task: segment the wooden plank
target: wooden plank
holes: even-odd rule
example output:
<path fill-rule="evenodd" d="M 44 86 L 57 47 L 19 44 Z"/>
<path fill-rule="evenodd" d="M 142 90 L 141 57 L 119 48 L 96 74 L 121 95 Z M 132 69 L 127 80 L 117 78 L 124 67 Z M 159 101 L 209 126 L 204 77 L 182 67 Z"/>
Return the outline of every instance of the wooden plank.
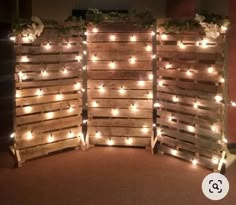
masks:
<path fill-rule="evenodd" d="M 89 111 L 88 116 L 91 117 L 102 117 L 119 118 L 151 118 L 152 116 L 152 114 L 151 109 L 142 109 L 136 108 L 138 109 L 134 112 L 131 108 L 129 109 L 120 109 L 119 107 L 118 112 L 120 112 L 116 115 L 112 115 L 113 111 L 113 109 L 103 108 L 90 108 Z"/>
<path fill-rule="evenodd" d="M 151 31 L 145 28 L 141 28 L 137 26 L 135 26 L 135 22 L 131 23 L 132 22 L 116 22 L 118 23 L 112 22 L 113 23 L 109 22 L 105 23 L 99 24 L 99 26 L 92 26 L 87 28 L 88 34 L 88 36 L 95 32 L 93 32 L 93 28 L 95 27 L 98 29 L 98 33 L 94 33 L 96 34 L 101 33 L 111 33 L 115 32 L 124 33 L 130 33 L 131 35 L 135 33 L 137 35 L 140 33 L 147 33 L 151 35 Z"/>
<path fill-rule="evenodd" d="M 150 128 L 145 128 L 145 132 L 144 133 L 143 128 L 138 128 L 120 127 L 89 127 L 89 135 L 95 136 L 97 132 L 100 132 L 101 136 L 108 136 L 113 137 L 111 136 L 129 137 L 145 137 L 150 138 L 152 131 L 152 129 Z"/>
<path fill-rule="evenodd" d="M 80 145 L 80 140 L 79 142 L 78 138 L 73 138 L 75 139 L 70 139 L 63 141 L 47 144 L 46 144 L 42 146 L 37 146 L 32 148 L 21 150 L 20 149 L 20 153 L 22 160 L 23 161 L 24 161 L 38 157 L 48 155 L 49 153 L 68 148 L 77 147 Z"/>

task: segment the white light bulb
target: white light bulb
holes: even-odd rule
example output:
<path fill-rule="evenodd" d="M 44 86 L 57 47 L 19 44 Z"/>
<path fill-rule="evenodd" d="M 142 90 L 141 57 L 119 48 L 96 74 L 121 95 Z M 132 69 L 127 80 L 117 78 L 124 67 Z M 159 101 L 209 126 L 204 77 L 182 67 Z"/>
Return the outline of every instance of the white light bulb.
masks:
<path fill-rule="evenodd" d="M 16 95 L 15 96 L 16 98 L 20 98 L 21 96 L 21 95 L 20 91 L 16 91 Z"/>
<path fill-rule="evenodd" d="M 85 119 L 81 122 L 84 124 L 85 124 L 89 121 L 86 119 Z"/>
<path fill-rule="evenodd" d="M 136 58 L 135 57 L 131 57 L 129 60 L 130 64 L 135 64 L 136 62 Z"/>
<path fill-rule="evenodd" d="M 127 138 L 126 141 L 127 146 L 128 145 L 132 145 L 133 143 L 133 139 L 131 138 Z"/>
<path fill-rule="evenodd" d="M 111 69 L 115 69 L 116 65 L 117 64 L 113 61 L 112 60 L 109 64 L 109 66 Z"/>
<path fill-rule="evenodd" d="M 85 46 L 87 43 L 86 41 L 82 41 L 82 42 Z"/>
<path fill-rule="evenodd" d="M 142 129 L 143 134 L 144 133 L 148 133 L 149 129 L 147 127 L 143 126 Z"/>
<path fill-rule="evenodd" d="M 10 138 L 15 138 L 16 135 L 14 131 L 12 134 L 11 132 Z"/>
<path fill-rule="evenodd" d="M 37 89 L 36 94 L 38 97 L 44 96 L 43 95 L 43 91 L 41 89 Z"/>
<path fill-rule="evenodd" d="M 217 156 L 213 156 L 212 159 L 212 163 L 214 164 L 218 164 L 219 162 L 219 158 Z"/>
<path fill-rule="evenodd" d="M 213 126 L 212 124 L 211 129 L 213 132 L 218 132 L 218 126 L 214 125 Z"/>
<path fill-rule="evenodd" d="M 222 96 L 218 95 L 216 95 L 215 98 L 216 102 L 219 103 L 223 100 Z"/>
<path fill-rule="evenodd" d="M 104 85 L 101 85 L 99 88 L 99 92 L 102 93 L 106 92 L 105 91 L 105 89 Z"/>
<path fill-rule="evenodd" d="M 97 33 L 98 31 L 98 27 L 97 29 L 96 27 L 92 29 L 93 34 L 94 33 Z"/>
<path fill-rule="evenodd" d="M 56 96 L 56 100 L 59 101 L 61 101 L 63 99 L 63 95 L 61 94 L 57 94 Z"/>
<path fill-rule="evenodd" d="M 85 49 L 83 52 L 84 55 L 87 55 L 87 51 Z"/>
<path fill-rule="evenodd" d="M 21 58 L 21 62 L 25 63 L 28 62 L 29 62 L 29 60 L 28 56 L 22 56 Z"/>
<path fill-rule="evenodd" d="M 114 143 L 112 139 L 108 139 L 110 140 L 107 140 L 107 144 L 110 146 L 114 145 Z"/>
<path fill-rule="evenodd" d="M 176 149 L 172 149 L 171 152 L 172 155 L 177 155 L 178 151 Z"/>
<path fill-rule="evenodd" d="M 164 82 L 160 80 L 158 83 L 158 86 L 163 87 L 164 87 Z"/>
<path fill-rule="evenodd" d="M 70 49 L 68 48 L 72 48 L 70 47 L 72 46 L 70 42 L 67 42 L 66 47 L 66 48 Z"/>
<path fill-rule="evenodd" d="M 168 117 L 168 121 L 171 122 L 173 122 L 174 116 L 172 116 L 172 115 Z"/>
<path fill-rule="evenodd" d="M 156 59 L 156 55 L 154 53 L 152 56 L 152 59 Z"/>
<path fill-rule="evenodd" d="M 81 84 L 78 82 L 77 81 L 74 85 L 74 89 L 79 90 L 81 88 Z"/>
<path fill-rule="evenodd" d="M 48 119 L 52 119 L 54 117 L 54 113 L 53 112 L 50 112 L 46 113 L 47 120 Z"/>
<path fill-rule="evenodd" d="M 222 83 L 226 82 L 225 81 L 225 80 L 222 76 L 220 79 L 221 84 Z"/>
<path fill-rule="evenodd" d="M 98 105 L 97 101 L 93 101 L 92 103 L 92 107 L 98 107 Z"/>
<path fill-rule="evenodd" d="M 165 65 L 166 70 L 167 69 L 172 68 L 172 64 L 168 63 Z"/>
<path fill-rule="evenodd" d="M 122 96 L 123 95 L 127 92 L 126 91 L 124 88 L 125 87 L 120 87 L 119 92 Z"/>
<path fill-rule="evenodd" d="M 119 114 L 119 110 L 116 108 L 114 109 L 112 109 L 112 114 L 113 116 L 117 116 Z"/>
<path fill-rule="evenodd" d="M 153 74 L 148 74 L 148 78 L 149 80 L 153 80 Z"/>
<path fill-rule="evenodd" d="M 131 104 L 131 108 L 132 112 L 137 112 L 137 105 L 135 104 Z"/>
<path fill-rule="evenodd" d="M 224 143 L 228 143 L 228 141 L 224 136 L 222 140 Z"/>
<path fill-rule="evenodd" d="M 155 32 L 153 31 L 151 31 L 151 35 L 154 36 L 155 34 Z"/>
<path fill-rule="evenodd" d="M 152 99 L 153 97 L 153 95 L 150 91 L 147 95 L 148 99 Z"/>
<path fill-rule="evenodd" d="M 116 39 L 116 38 L 115 34 L 111 34 L 110 37 L 109 37 L 111 41 L 115 41 Z"/>
<path fill-rule="evenodd" d="M 202 49 L 203 48 L 207 48 L 208 46 L 207 47 L 208 41 L 207 39 L 203 39 L 201 42 Z"/>
<path fill-rule="evenodd" d="M 26 139 L 28 140 L 32 140 L 33 139 L 33 135 L 31 131 L 30 131 L 26 133 Z"/>
<path fill-rule="evenodd" d="M 32 112 L 32 107 L 30 106 L 26 106 L 25 108 L 24 106 L 24 111 L 25 113 L 29 113 Z"/>
<path fill-rule="evenodd" d="M 29 43 L 30 42 L 30 38 L 27 36 L 23 36 L 22 39 L 23 43 Z"/>
<path fill-rule="evenodd" d="M 179 102 L 179 98 L 177 96 L 173 96 L 172 98 L 173 102 Z"/>
<path fill-rule="evenodd" d="M 194 74 L 189 70 L 187 70 L 186 75 L 188 76 L 192 76 Z"/>
<path fill-rule="evenodd" d="M 161 39 L 163 40 L 167 40 L 168 36 L 165 34 L 161 34 Z"/>
<path fill-rule="evenodd" d="M 161 129 L 157 129 L 157 136 L 161 136 L 162 134 L 162 130 Z"/>
<path fill-rule="evenodd" d="M 211 74 L 214 72 L 214 68 L 213 67 L 209 67 L 207 70 L 208 73 Z"/>
<path fill-rule="evenodd" d="M 64 68 L 61 70 L 61 71 L 63 75 L 65 75 L 69 73 L 68 69 Z"/>
<path fill-rule="evenodd" d="M 69 113 L 71 113 L 75 110 L 74 109 L 71 105 L 68 110 Z"/>
<path fill-rule="evenodd" d="M 225 26 L 223 24 L 221 27 L 221 32 L 224 33 L 229 29 Z"/>
<path fill-rule="evenodd" d="M 196 100 L 196 102 L 194 102 L 193 107 L 196 109 L 198 109 L 199 104 Z"/>
<path fill-rule="evenodd" d="M 47 69 L 46 71 L 45 69 L 41 71 L 41 75 L 44 77 L 48 76 L 48 74 Z"/>
<path fill-rule="evenodd" d="M 96 62 L 97 60 L 97 56 L 96 55 L 92 56 L 92 60 L 91 58 L 92 62 Z"/>
<path fill-rule="evenodd" d="M 16 41 L 16 37 L 15 36 L 11 36 L 9 39 L 14 42 Z"/>
<path fill-rule="evenodd" d="M 161 106 L 160 103 L 156 102 L 155 101 L 154 106 L 155 108 L 159 108 Z"/>
<path fill-rule="evenodd" d="M 53 136 L 52 135 L 52 134 L 48 136 L 47 142 L 50 143 L 54 141 L 55 140 Z"/>
<path fill-rule="evenodd" d="M 236 102 L 231 101 L 231 103 L 232 107 L 236 107 Z"/>
<path fill-rule="evenodd" d="M 83 58 L 79 55 L 78 54 L 75 58 L 79 63 L 82 59 Z"/>
<path fill-rule="evenodd" d="M 180 49 L 185 49 L 186 47 L 187 46 L 182 43 L 184 42 L 178 41 L 178 45 Z"/>
<path fill-rule="evenodd" d="M 146 51 L 150 52 L 152 49 L 153 48 L 149 45 L 146 46 Z"/>
<path fill-rule="evenodd" d="M 48 50 L 52 48 L 51 47 L 50 43 L 47 43 L 47 45 L 46 43 L 44 47 L 46 47 L 44 48 Z"/>
<path fill-rule="evenodd" d="M 101 133 L 98 131 L 96 131 L 95 136 L 98 140 L 99 139 L 101 138 Z"/>
<path fill-rule="evenodd" d="M 73 138 L 75 136 L 73 132 L 71 131 L 69 131 L 67 137 L 69 138 Z"/>
<path fill-rule="evenodd" d="M 192 163 L 195 167 L 198 163 L 198 160 L 197 159 L 193 159 L 192 162 Z"/>
<path fill-rule="evenodd" d="M 195 127 L 191 126 L 188 126 L 187 128 L 189 132 L 194 132 L 195 131 Z"/>
<path fill-rule="evenodd" d="M 138 86 L 142 87 L 146 84 L 145 83 L 144 81 L 138 81 Z"/>
<path fill-rule="evenodd" d="M 130 40 L 131 42 L 135 42 L 137 40 L 135 35 L 131 35 L 133 36 L 130 36 Z"/>

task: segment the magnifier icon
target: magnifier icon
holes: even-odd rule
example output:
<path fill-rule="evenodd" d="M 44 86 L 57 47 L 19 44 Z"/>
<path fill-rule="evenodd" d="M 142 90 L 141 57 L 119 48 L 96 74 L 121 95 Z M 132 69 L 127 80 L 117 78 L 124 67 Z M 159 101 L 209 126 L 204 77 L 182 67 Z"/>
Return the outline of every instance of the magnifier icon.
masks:
<path fill-rule="evenodd" d="M 212 185 L 213 189 L 214 189 L 219 191 L 219 187 L 217 183 L 215 183 Z"/>

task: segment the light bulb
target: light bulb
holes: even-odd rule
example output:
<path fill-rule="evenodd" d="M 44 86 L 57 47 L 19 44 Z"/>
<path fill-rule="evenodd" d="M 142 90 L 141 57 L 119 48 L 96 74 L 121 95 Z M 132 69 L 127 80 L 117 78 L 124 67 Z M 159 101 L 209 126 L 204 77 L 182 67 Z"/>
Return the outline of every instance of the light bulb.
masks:
<path fill-rule="evenodd" d="M 28 140 L 32 140 L 33 139 L 33 135 L 31 131 L 30 131 L 26 133 L 26 139 Z"/>
<path fill-rule="evenodd" d="M 127 146 L 128 145 L 132 145 L 133 143 L 133 139 L 131 138 L 127 138 L 126 141 Z"/>
<path fill-rule="evenodd" d="M 84 55 L 87 55 L 87 51 L 85 49 L 83 52 Z"/>
<path fill-rule="evenodd" d="M 227 27 L 222 25 L 221 28 L 221 32 L 224 33 L 229 29 Z"/>
<path fill-rule="evenodd" d="M 74 137 L 74 133 L 71 131 L 69 131 L 67 137 L 69 138 L 73 138 Z"/>
<path fill-rule="evenodd" d="M 41 89 L 37 89 L 36 94 L 38 97 L 44 96 L 43 95 L 43 91 Z"/>
<path fill-rule="evenodd" d="M 231 101 L 231 103 L 232 107 L 236 107 L 236 102 Z"/>
<path fill-rule="evenodd" d="M 110 140 L 107 140 L 107 144 L 110 146 L 114 145 L 114 143 L 112 139 L 108 139 Z"/>
<path fill-rule="evenodd" d="M 144 133 L 148 133 L 149 129 L 147 127 L 143 126 L 142 129 L 143 134 Z"/>
<path fill-rule="evenodd" d="M 136 62 L 136 58 L 135 57 L 131 57 L 129 60 L 130 64 L 135 64 Z"/>
<path fill-rule="evenodd" d="M 184 42 L 178 41 L 178 45 L 180 49 L 185 49 L 186 47 L 187 46 L 182 43 Z"/>
<path fill-rule="evenodd" d="M 161 136 L 162 134 L 162 130 L 161 129 L 157 129 L 157 136 Z"/>
<path fill-rule="evenodd" d="M 21 58 L 21 62 L 26 63 L 24 62 L 29 62 L 29 60 L 28 56 L 22 56 Z"/>
<path fill-rule="evenodd" d="M 48 119 L 52 119 L 54 117 L 54 113 L 53 112 L 50 112 L 46 113 L 47 120 Z"/>
<path fill-rule="evenodd" d="M 156 59 L 156 54 L 153 54 L 152 57 L 152 59 Z"/>
<path fill-rule="evenodd" d="M 164 87 L 164 82 L 160 80 L 158 83 L 158 86 L 163 87 Z"/>
<path fill-rule="evenodd" d="M 146 46 L 146 51 L 150 52 L 152 49 L 153 48 L 149 45 Z"/>
<path fill-rule="evenodd" d="M 115 69 L 116 65 L 117 64 L 113 61 L 112 60 L 109 64 L 109 66 L 111 69 Z"/>
<path fill-rule="evenodd" d="M 212 124 L 211 129 L 213 132 L 218 132 L 218 126 L 214 125 L 213 126 Z"/>
<path fill-rule="evenodd" d="M 131 35 L 133 36 L 130 36 L 130 40 L 131 42 L 135 42 L 137 40 L 135 35 Z"/>
<path fill-rule="evenodd" d="M 50 43 L 47 43 L 47 45 L 46 43 L 44 47 L 46 47 L 44 48 L 48 50 L 52 48 L 51 47 Z"/>
<path fill-rule="evenodd" d="M 84 31 L 84 35 L 87 36 L 88 35 L 87 30 L 85 33 Z"/>
<path fill-rule="evenodd" d="M 47 142 L 50 143 L 54 141 L 55 140 L 53 136 L 52 135 L 52 134 L 48 136 Z"/>
<path fill-rule="evenodd" d="M 69 74 L 68 73 L 69 71 L 65 68 L 64 67 L 61 71 L 63 75 Z"/>
<path fill-rule="evenodd" d="M 94 33 L 97 33 L 98 31 L 98 27 L 97 29 L 96 27 L 92 29 L 93 34 Z"/>
<path fill-rule="evenodd" d="M 193 159 L 192 162 L 192 163 L 195 167 L 198 163 L 198 160 L 197 159 Z"/>
<path fill-rule="evenodd" d="M 172 98 L 173 102 L 179 102 L 179 98 L 177 96 L 173 96 Z"/>
<path fill-rule="evenodd" d="M 29 43 L 30 42 L 30 38 L 27 36 L 23 36 L 22 39 L 23 43 Z"/>
<path fill-rule="evenodd" d="M 116 108 L 114 109 L 112 109 L 112 114 L 113 116 L 117 116 L 119 114 L 119 110 Z"/>
<path fill-rule="evenodd" d="M 201 42 L 201 47 L 203 48 L 207 48 L 208 46 L 207 47 L 208 41 L 207 39 L 203 39 Z"/>
<path fill-rule="evenodd" d="M 153 74 L 148 74 L 148 78 L 149 80 L 153 80 Z"/>
<path fill-rule="evenodd" d="M 81 84 L 78 82 L 77 81 L 74 85 L 74 89 L 79 90 L 81 88 Z"/>
<path fill-rule="evenodd" d="M 18 98 L 22 97 L 21 96 L 21 95 L 20 91 L 16 91 L 15 97 Z"/>
<path fill-rule="evenodd" d="M 135 104 L 131 104 L 131 109 L 133 112 L 137 112 L 137 105 Z"/>
<path fill-rule="evenodd" d="M 11 36 L 9 39 L 14 42 L 16 41 L 16 36 Z"/>
<path fill-rule="evenodd" d="M 69 113 L 71 113 L 75 110 L 74 109 L 71 105 L 68 110 Z"/>
<path fill-rule="evenodd" d="M 209 67 L 207 70 L 208 73 L 211 74 L 214 72 L 214 68 L 213 67 Z"/>
<path fill-rule="evenodd" d="M 117 40 L 116 39 L 116 38 L 115 34 L 111 34 L 110 36 L 110 40 L 113 41 Z"/>
<path fill-rule="evenodd" d="M 86 119 L 85 119 L 81 122 L 84 124 L 85 124 L 89 121 Z"/>
<path fill-rule="evenodd" d="M 165 66 L 166 69 L 172 68 L 172 64 L 171 63 L 167 63 Z"/>
<path fill-rule="evenodd" d="M 57 94 L 56 96 L 56 100 L 59 101 L 63 99 L 63 95 L 61 94 Z"/>
<path fill-rule="evenodd" d="M 93 101 L 92 103 L 92 107 L 98 107 L 98 105 L 97 101 Z"/>
<path fill-rule="evenodd" d="M 85 92 L 85 89 L 83 88 L 80 90 L 83 92 Z"/>
<path fill-rule="evenodd" d="M 212 159 L 212 163 L 214 164 L 218 164 L 219 162 L 219 158 L 217 156 L 213 156 Z"/>
<path fill-rule="evenodd" d="M 196 45 L 197 47 L 200 46 L 200 42 L 198 41 L 196 41 Z"/>
<path fill-rule="evenodd" d="M 222 140 L 224 143 L 228 143 L 228 141 L 224 136 Z"/>
<path fill-rule="evenodd" d="M 125 87 L 120 87 L 119 92 L 121 95 L 125 94 L 126 92 L 127 91 L 123 88 Z"/>
<path fill-rule="evenodd" d="M 167 35 L 165 34 L 161 34 L 161 39 L 163 40 L 167 40 Z"/>
<path fill-rule="evenodd" d="M 172 155 L 177 155 L 178 151 L 176 149 L 172 149 L 171 152 Z"/>
<path fill-rule="evenodd" d="M 188 126 L 187 128 L 189 132 L 194 132 L 195 131 L 195 127 L 191 126 Z"/>
<path fill-rule="evenodd" d="M 96 130 L 95 137 L 98 139 L 102 138 L 101 137 L 101 133 L 97 131 Z"/>
<path fill-rule="evenodd" d="M 92 62 L 96 62 L 97 60 L 97 56 L 96 55 L 92 56 L 92 60 L 91 58 Z"/>
<path fill-rule="evenodd" d="M 10 134 L 10 138 L 15 138 L 16 134 L 15 132 L 14 132 Z"/>
<path fill-rule="evenodd" d="M 155 108 L 159 108 L 160 107 L 160 103 L 156 102 L 155 101 L 154 106 Z"/>
<path fill-rule="evenodd" d="M 198 109 L 199 104 L 196 100 L 196 102 L 194 102 L 193 107 L 196 109 Z"/>
<path fill-rule="evenodd" d="M 168 117 L 168 121 L 171 122 L 173 122 L 174 116 L 172 116 L 172 115 Z"/>
<path fill-rule="evenodd" d="M 82 41 L 82 42 L 85 46 L 87 43 L 86 41 Z"/>
<path fill-rule="evenodd" d="M 45 69 L 41 71 L 41 75 L 44 77 L 48 76 L 48 73 L 46 69 Z"/>
<path fill-rule="evenodd" d="M 101 85 L 99 88 L 99 92 L 102 93 L 106 92 L 105 91 L 105 89 L 104 85 Z"/>
<path fill-rule="evenodd" d="M 225 81 L 225 80 L 222 76 L 220 79 L 221 84 L 222 83 L 226 82 Z"/>
<path fill-rule="evenodd" d="M 192 76 L 194 74 L 189 70 L 187 70 L 186 73 L 187 76 Z"/>
<path fill-rule="evenodd" d="M 222 96 L 218 95 L 216 95 L 215 98 L 216 102 L 219 103 L 223 100 Z"/>
<path fill-rule="evenodd" d="M 151 31 L 151 35 L 154 36 L 155 34 L 155 32 L 153 31 Z"/>
<path fill-rule="evenodd" d="M 79 55 L 78 54 L 75 58 L 79 63 L 82 59 L 83 58 Z"/>
<path fill-rule="evenodd" d="M 68 49 L 72 47 L 71 43 L 69 42 L 67 42 L 66 47 L 67 49 L 68 47 Z"/>
<path fill-rule="evenodd" d="M 32 107 L 30 106 L 26 106 L 25 108 L 24 106 L 24 111 L 25 113 L 29 113 L 32 112 Z"/>
<path fill-rule="evenodd" d="M 138 81 L 138 86 L 142 87 L 146 84 L 145 83 L 144 81 Z"/>
<path fill-rule="evenodd" d="M 152 99 L 153 97 L 153 95 L 150 91 L 147 95 L 148 99 Z"/>

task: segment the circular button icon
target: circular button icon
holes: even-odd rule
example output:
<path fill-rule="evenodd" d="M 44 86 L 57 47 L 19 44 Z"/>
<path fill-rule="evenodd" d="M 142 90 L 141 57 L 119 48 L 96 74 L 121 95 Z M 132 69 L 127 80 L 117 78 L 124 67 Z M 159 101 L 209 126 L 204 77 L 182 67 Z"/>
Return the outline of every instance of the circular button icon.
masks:
<path fill-rule="evenodd" d="M 227 178 L 223 175 L 219 173 L 211 173 L 205 177 L 202 183 L 202 190 L 204 194 L 208 199 L 213 200 L 220 200 L 224 198 L 228 194 L 229 190 L 229 183 Z"/>

